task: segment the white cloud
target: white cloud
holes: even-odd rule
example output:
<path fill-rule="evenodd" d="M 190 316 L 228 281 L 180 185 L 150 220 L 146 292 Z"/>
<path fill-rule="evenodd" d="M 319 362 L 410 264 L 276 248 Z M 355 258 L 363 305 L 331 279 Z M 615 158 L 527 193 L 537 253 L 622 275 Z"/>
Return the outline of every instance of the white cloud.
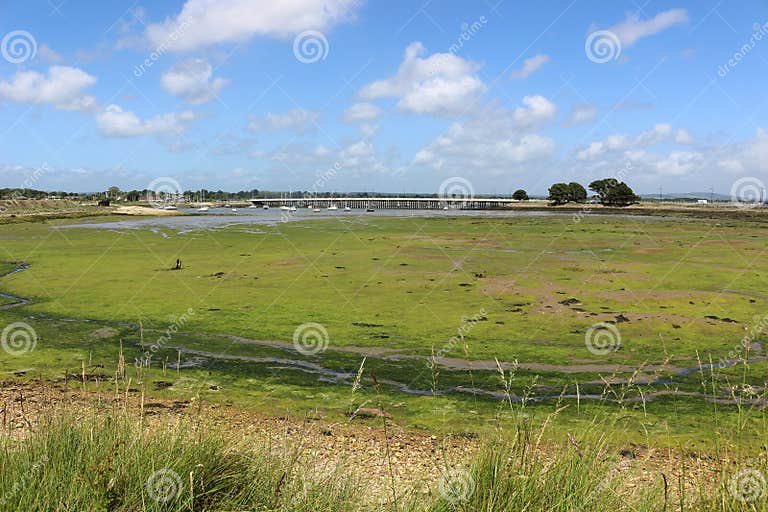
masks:
<path fill-rule="evenodd" d="M 550 157 L 554 152 L 555 144 L 552 139 L 533 133 L 529 133 L 530 125 L 520 125 L 519 110 L 489 109 L 468 120 L 453 123 L 445 133 L 417 152 L 413 160 L 414 164 L 427 166 L 439 170 L 447 169 L 452 172 L 469 173 L 486 173 L 495 175 L 522 170 L 526 163 Z"/>
<path fill-rule="evenodd" d="M 649 130 L 641 133 L 633 139 L 624 134 L 616 134 L 608 136 L 605 140 L 593 142 L 576 153 L 579 160 L 593 160 L 609 152 L 616 152 L 647 147 L 666 142 L 672 139 L 674 131 L 672 125 L 665 123 L 659 123 Z M 677 140 L 681 130 L 678 131 L 674 138 Z"/>
<path fill-rule="evenodd" d="M 365 102 L 355 103 L 345 110 L 343 116 L 344 122 L 349 122 L 370 121 L 377 118 L 381 113 L 381 109 L 377 106 L 371 103 Z"/>
<path fill-rule="evenodd" d="M 198 116 L 194 112 L 186 111 L 163 114 L 142 121 L 137 115 L 130 111 L 123 110 L 120 106 L 111 104 L 97 115 L 97 123 L 100 130 L 103 134 L 112 137 L 133 137 L 153 134 L 182 133 Z"/>
<path fill-rule="evenodd" d="M 21 71 L 16 73 L 10 82 L 4 81 L 0 83 L 0 98 L 13 102 L 37 104 L 50 104 L 61 110 L 85 110 L 91 108 L 96 104 L 93 97 L 84 95 L 82 91 L 96 83 L 96 78 L 77 68 L 65 66 L 52 66 L 49 70 L 47 76 L 35 71 Z"/>
<path fill-rule="evenodd" d="M 547 122 L 551 121 L 557 116 L 557 107 L 548 99 L 540 95 L 534 96 L 525 96 L 522 100 L 524 107 L 519 107 L 514 110 L 513 116 L 517 126 L 524 128 L 534 129 L 539 127 Z"/>
<path fill-rule="evenodd" d="M 683 176 L 702 166 L 704 160 L 703 156 L 697 152 L 672 152 L 667 157 L 655 163 L 655 167 L 658 173 L 664 175 L 679 176 Z"/>
<path fill-rule="evenodd" d="M 597 118 L 598 109 L 595 105 L 589 104 L 581 104 L 573 107 L 571 114 L 565 123 L 568 126 L 572 126 L 590 122 Z"/>
<path fill-rule="evenodd" d="M 694 144 L 694 140 L 691 134 L 686 129 L 682 129 L 682 128 L 677 130 L 675 137 L 675 141 L 679 144 L 684 145 Z"/>
<path fill-rule="evenodd" d="M 740 144 L 729 145 L 721 149 L 718 154 L 719 158 L 717 164 L 719 168 L 735 174 L 740 173 L 748 175 L 762 174 L 768 172 L 768 130 L 762 128 L 758 128 L 754 137 Z"/>
<path fill-rule="evenodd" d="M 639 39 L 653 35 L 663 31 L 675 25 L 688 22 L 688 14 L 686 10 L 677 8 L 662 12 L 651 19 L 647 20 L 641 20 L 637 14 L 631 14 L 626 17 L 625 21 L 608 29 L 618 37 L 624 47 L 629 47 L 635 44 Z"/>
<path fill-rule="evenodd" d="M 241 43 L 255 36 L 264 36 L 286 38 L 308 29 L 325 31 L 337 24 L 351 20 L 362 0 L 290 0 L 266 2 L 259 0 L 187 0 L 178 14 L 158 24 L 149 25 L 146 29 L 145 36 L 154 47 L 162 47 L 172 51 L 187 51 L 222 43 Z"/>
<path fill-rule="evenodd" d="M 62 61 L 61 55 L 52 49 L 45 43 L 41 43 L 38 48 L 37 55 L 42 59 L 47 62 L 53 63 L 57 63 Z"/>
<path fill-rule="evenodd" d="M 487 88 L 475 73 L 480 66 L 450 53 L 437 53 L 424 58 L 426 51 L 421 43 L 415 41 L 406 48 L 404 59 L 395 75 L 387 79 L 377 81 L 364 86 L 358 94 L 364 99 L 371 100 L 386 97 L 399 97 L 398 108 L 405 111 L 422 114 L 449 115 L 466 113 L 471 106 Z"/>
<path fill-rule="evenodd" d="M 545 54 L 538 54 L 525 60 L 523 66 L 520 70 L 514 71 L 511 76 L 514 79 L 525 79 L 540 69 L 542 66 L 550 61 L 550 57 Z"/>
<path fill-rule="evenodd" d="M 673 132 L 673 129 L 671 125 L 666 123 L 661 123 L 656 125 L 652 128 L 653 129 L 640 133 L 635 141 L 634 145 L 638 147 L 644 147 L 654 145 L 669 139 Z"/>
<path fill-rule="evenodd" d="M 300 108 L 296 108 L 282 114 L 268 113 L 263 119 L 256 117 L 251 117 L 248 128 L 252 131 L 257 131 L 261 129 L 265 126 L 271 130 L 291 130 L 303 135 L 315 128 L 319 118 L 319 112 L 311 111 Z"/>
<path fill-rule="evenodd" d="M 339 154 L 340 160 L 350 166 L 359 166 L 361 162 L 370 157 L 375 156 L 376 152 L 372 143 L 366 140 L 360 140 L 342 149 Z"/>
<path fill-rule="evenodd" d="M 628 149 L 631 145 L 631 141 L 629 137 L 623 134 L 615 134 L 608 137 L 603 141 L 598 141 L 590 143 L 587 147 L 577 152 L 577 158 L 580 160 L 591 160 L 600 156 L 609 151 L 619 151 Z"/>
<path fill-rule="evenodd" d="M 166 91 L 175 96 L 179 97 L 188 103 L 196 105 L 206 103 L 217 97 L 222 87 L 228 83 L 226 79 L 218 78 L 211 80 L 213 71 L 211 66 L 207 61 L 200 59 L 195 59 L 176 64 L 161 76 L 161 84 Z"/>
<path fill-rule="evenodd" d="M 379 129 L 379 125 L 373 125 L 366 123 L 362 123 L 360 127 L 361 134 L 366 138 L 372 137 L 377 133 Z"/>

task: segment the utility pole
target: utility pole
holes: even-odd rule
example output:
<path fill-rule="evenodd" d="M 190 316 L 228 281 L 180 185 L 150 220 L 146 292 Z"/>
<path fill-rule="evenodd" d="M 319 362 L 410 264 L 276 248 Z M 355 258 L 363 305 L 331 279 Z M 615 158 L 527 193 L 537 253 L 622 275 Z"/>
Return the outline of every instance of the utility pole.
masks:
<path fill-rule="evenodd" d="M 660 185 L 659 188 L 659 201 L 662 202 L 663 202 L 663 198 L 662 185 Z"/>
<path fill-rule="evenodd" d="M 713 201 L 714 191 L 713 187 L 710 187 L 710 203 L 714 202 Z"/>

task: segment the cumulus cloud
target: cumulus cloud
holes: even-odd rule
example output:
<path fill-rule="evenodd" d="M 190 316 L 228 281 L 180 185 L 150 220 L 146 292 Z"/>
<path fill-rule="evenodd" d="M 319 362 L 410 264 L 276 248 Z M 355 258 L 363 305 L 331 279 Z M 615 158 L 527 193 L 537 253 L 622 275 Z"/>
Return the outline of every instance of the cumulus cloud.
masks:
<path fill-rule="evenodd" d="M 264 127 L 271 130 L 291 130 L 303 135 L 315 128 L 319 118 L 319 112 L 311 111 L 300 108 L 295 108 L 285 113 L 279 114 L 269 112 L 263 119 L 254 116 L 250 118 L 249 128 L 252 132 L 260 130 Z"/>
<path fill-rule="evenodd" d="M 176 64 L 169 70 L 161 76 L 161 83 L 164 89 L 171 94 L 180 98 L 188 103 L 196 105 L 206 103 L 217 97 L 222 87 L 229 82 L 222 78 L 212 79 L 213 70 L 210 64 L 202 59 L 195 59 Z"/>
<path fill-rule="evenodd" d="M 550 157 L 554 152 L 555 144 L 552 139 L 530 132 L 531 125 L 528 119 L 521 120 L 520 110 L 489 109 L 468 120 L 453 123 L 445 133 L 417 152 L 413 160 L 414 164 L 427 166 L 439 170 L 467 173 L 486 173 L 496 175 L 511 171 L 521 170 L 526 163 Z M 523 109 L 527 111 L 550 111 L 548 107 Z M 543 106 L 544 102 L 537 100 L 528 102 L 529 104 Z"/>
<path fill-rule="evenodd" d="M 99 129 L 104 135 L 111 137 L 133 137 L 154 134 L 180 134 L 194 121 L 198 119 L 198 115 L 190 111 L 175 112 L 159 115 L 142 121 L 137 115 L 130 111 L 124 110 L 119 105 L 111 104 L 96 116 Z"/>
<path fill-rule="evenodd" d="M 730 145 L 722 149 L 718 154 L 717 166 L 721 169 L 736 174 L 740 173 L 747 174 L 760 174 L 768 172 L 768 129 L 758 128 L 754 137 L 740 144 Z"/>
<path fill-rule="evenodd" d="M 669 139 L 673 133 L 673 129 L 671 125 L 666 123 L 661 123 L 655 125 L 652 129 L 639 134 L 635 141 L 634 145 L 638 147 L 644 147 L 654 145 Z"/>
<path fill-rule="evenodd" d="M 36 104 L 50 104 L 61 110 L 86 110 L 95 107 L 95 99 L 84 94 L 84 90 L 96 83 L 96 78 L 78 68 L 63 66 L 52 66 L 49 70 L 47 75 L 34 71 L 21 71 L 16 73 L 10 81 L 0 81 L 0 98 L 13 102 Z"/>
<path fill-rule="evenodd" d="M 535 129 L 548 122 L 553 120 L 557 114 L 557 107 L 548 99 L 540 95 L 526 96 L 522 99 L 523 107 L 516 108 L 513 112 L 513 117 L 518 127 L 530 129 Z"/>
<path fill-rule="evenodd" d="M 610 151 L 620 151 L 628 149 L 631 145 L 631 141 L 629 137 L 623 134 L 614 134 L 601 141 L 592 142 L 588 146 L 577 153 L 577 158 L 580 160 L 590 160 L 600 156 Z"/>
<path fill-rule="evenodd" d="M 647 147 L 672 140 L 674 132 L 673 128 L 670 124 L 664 123 L 660 123 L 655 125 L 652 129 L 642 132 L 633 139 L 624 134 L 614 134 L 601 141 L 596 141 L 591 143 L 577 152 L 577 158 L 580 160 L 592 160 L 602 156 L 609 152 L 616 152 Z M 679 143 L 679 135 L 681 130 L 678 131 L 674 138 Z M 684 129 L 683 132 L 687 133 Z"/>
<path fill-rule="evenodd" d="M 693 144 L 694 140 L 691 134 L 685 129 L 678 129 L 675 136 L 675 140 L 678 144 L 685 145 Z"/>
<path fill-rule="evenodd" d="M 377 106 L 371 103 L 365 102 L 360 102 L 352 105 L 344 111 L 343 118 L 345 122 L 351 122 L 370 121 L 376 119 L 381 113 L 381 109 Z"/>
<path fill-rule="evenodd" d="M 565 123 L 567 127 L 590 122 L 597 118 L 598 109 L 595 105 L 589 104 L 581 104 L 573 107 L 571 113 Z"/>
<path fill-rule="evenodd" d="M 658 174 L 676 176 L 683 176 L 688 174 L 697 168 L 701 167 L 704 161 L 704 157 L 698 152 L 673 152 L 668 155 L 654 164 Z"/>
<path fill-rule="evenodd" d="M 359 92 L 360 97 L 367 100 L 373 100 L 385 97 L 399 97 L 398 108 L 405 111 L 422 114 L 449 115 L 464 113 L 487 88 L 475 74 L 480 66 L 450 53 L 436 53 L 424 58 L 426 50 L 420 42 L 414 42 L 406 48 L 404 59 L 394 76 L 365 85 Z"/>
<path fill-rule="evenodd" d="M 308 29 L 325 31 L 340 23 L 353 19 L 356 11 L 362 0 L 297 0 L 265 2 L 258 0 L 187 0 L 178 14 L 161 23 L 148 25 L 144 34 L 153 47 L 162 47 L 172 51 L 188 51 L 222 43 L 238 43 L 246 41 L 255 36 L 262 36 L 286 38 Z"/>
<path fill-rule="evenodd" d="M 711 182 L 720 181 L 720 185 L 726 187 L 738 177 L 761 177 L 768 173 L 768 131 L 759 128 L 751 139 L 735 143 L 698 146 L 695 150 L 674 148 L 668 151 L 651 151 L 638 146 L 639 136 L 633 139 L 623 135 L 615 138 L 619 143 L 614 146 L 622 150 L 600 152 L 600 158 L 588 159 L 580 159 L 576 161 L 576 172 L 585 176 L 602 174 L 606 176 L 614 174 L 620 169 L 627 169 L 630 162 L 629 173 L 633 179 L 648 183 L 655 184 L 661 179 L 674 178 L 676 183 L 691 183 L 686 186 L 696 186 L 704 176 Z M 653 140 L 651 133 L 666 133 L 665 124 L 641 134 L 644 141 Z M 665 136 L 663 142 L 678 142 L 679 131 L 670 132 Z"/>
<path fill-rule="evenodd" d="M 537 71 L 547 63 L 550 61 L 550 57 L 545 54 L 538 54 L 525 60 L 522 68 L 512 73 L 511 77 L 518 80 L 525 79 Z"/>
<path fill-rule="evenodd" d="M 686 10 L 678 8 L 662 12 L 650 19 L 646 20 L 641 20 L 637 14 L 629 14 L 624 21 L 608 29 L 617 36 L 625 48 L 633 45 L 640 39 L 654 35 L 663 31 L 675 25 L 688 22 L 688 14 Z"/>

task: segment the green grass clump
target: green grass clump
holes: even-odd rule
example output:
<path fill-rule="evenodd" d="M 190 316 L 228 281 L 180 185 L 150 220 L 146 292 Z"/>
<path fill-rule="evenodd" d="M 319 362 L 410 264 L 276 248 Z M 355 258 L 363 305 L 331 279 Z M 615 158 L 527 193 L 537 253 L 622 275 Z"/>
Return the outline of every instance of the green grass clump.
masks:
<path fill-rule="evenodd" d="M 295 453 L 279 453 L 266 446 L 247 445 L 241 440 L 210 431 L 197 432 L 184 423 L 173 429 L 154 432 L 134 426 L 127 417 L 89 419 L 83 422 L 67 416 L 54 420 L 18 444 L 0 437 L 0 511 L 130 511 L 269 510 L 302 511 L 316 510 L 343 511 L 356 509 L 355 486 L 335 470 L 323 474 L 302 470 Z"/>
<path fill-rule="evenodd" d="M 765 463 L 746 461 L 725 464 L 720 473 L 707 479 L 690 476 L 692 463 L 684 458 L 640 477 L 623 456 L 612 449 L 611 434 L 593 430 L 580 430 L 559 445 L 541 442 L 547 422 L 538 429 L 524 418 L 486 443 L 463 467 L 447 467 L 426 495 L 411 488 L 371 489 L 366 482 L 366 466 L 343 463 L 329 466 L 303 455 L 301 451 L 244 438 L 235 431 L 215 431 L 182 420 L 174 426 L 147 427 L 125 413 L 98 415 L 82 419 L 65 414 L 41 423 L 21 440 L 0 436 L 0 511 L 95 511 L 133 512 L 144 511 L 344 511 L 385 510 L 401 512 L 625 511 L 768 511 Z"/>

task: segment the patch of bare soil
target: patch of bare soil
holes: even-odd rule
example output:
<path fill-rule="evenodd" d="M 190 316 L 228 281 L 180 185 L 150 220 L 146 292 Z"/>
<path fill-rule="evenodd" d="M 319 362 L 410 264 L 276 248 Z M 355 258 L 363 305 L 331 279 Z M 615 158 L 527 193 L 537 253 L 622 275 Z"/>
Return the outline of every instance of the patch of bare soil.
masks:
<path fill-rule="evenodd" d="M 146 207 L 136 206 L 119 206 L 111 212 L 118 215 L 143 216 L 170 216 L 179 214 L 177 211 Z"/>

